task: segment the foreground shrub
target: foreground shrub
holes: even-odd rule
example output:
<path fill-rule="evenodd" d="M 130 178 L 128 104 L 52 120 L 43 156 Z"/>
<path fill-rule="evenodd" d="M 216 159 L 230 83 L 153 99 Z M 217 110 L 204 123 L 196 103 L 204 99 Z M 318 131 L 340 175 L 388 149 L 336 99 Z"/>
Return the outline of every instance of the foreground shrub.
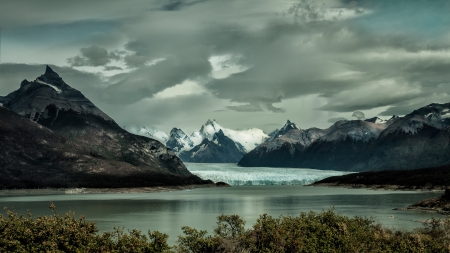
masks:
<path fill-rule="evenodd" d="M 184 236 L 179 236 L 178 243 L 175 248 L 179 252 L 187 253 L 206 252 L 273 252 L 281 253 L 290 252 L 410 252 L 450 252 L 450 221 L 433 220 L 423 228 L 412 231 L 395 231 L 384 228 L 379 224 L 370 219 L 358 217 L 351 218 L 337 214 L 332 209 L 319 213 L 312 212 L 303 213 L 295 217 L 290 216 L 275 218 L 266 214 L 261 215 L 254 225 L 248 230 L 244 229 L 245 222 L 238 216 L 234 215 L 230 216 L 222 215 L 218 217 L 217 225 L 213 235 L 207 235 L 206 231 L 200 231 L 187 227 L 183 227 Z"/>
<path fill-rule="evenodd" d="M 153 232 L 148 231 L 148 236 L 142 235 L 140 231 L 132 230 L 129 234 L 123 232 L 123 229 L 115 228 L 113 232 L 107 232 L 99 235 L 95 223 L 86 221 L 85 217 L 76 218 L 74 212 L 69 212 L 62 216 L 56 213 L 55 208 L 52 203 L 51 209 L 55 212 L 53 215 L 34 218 L 29 211 L 27 217 L 8 210 L 7 217 L 0 215 L 0 252 L 146 252 L 150 253 L 157 252 L 167 252 L 170 248 L 167 243 L 168 236 L 157 231 Z"/>
<path fill-rule="evenodd" d="M 337 214 L 332 210 L 324 211 L 320 213 L 311 212 L 307 213 L 302 213 L 298 216 L 284 216 L 276 218 L 266 214 L 261 215 L 252 227 L 245 229 L 245 221 L 237 215 L 222 215 L 218 217 L 215 229 L 210 236 L 207 231 L 188 227 L 182 227 L 183 235 L 178 237 L 178 241 L 173 247 L 169 247 L 167 243 L 168 235 L 155 231 L 149 231 L 146 236 L 136 229 L 126 232 L 122 229 L 116 228 L 111 232 L 99 234 L 95 223 L 89 222 L 83 217 L 77 219 L 72 211 L 63 215 L 57 214 L 52 204 L 53 215 L 34 218 L 30 213 L 24 216 L 8 210 L 6 216 L 0 215 L 0 252 L 160 252 L 201 253 L 217 252 L 221 253 L 236 252 L 240 253 L 267 252 L 409 252 L 450 252 L 450 221 L 433 219 L 423 227 L 410 231 L 396 231 L 384 228 L 379 224 L 370 219 L 358 217 L 351 218 Z"/>

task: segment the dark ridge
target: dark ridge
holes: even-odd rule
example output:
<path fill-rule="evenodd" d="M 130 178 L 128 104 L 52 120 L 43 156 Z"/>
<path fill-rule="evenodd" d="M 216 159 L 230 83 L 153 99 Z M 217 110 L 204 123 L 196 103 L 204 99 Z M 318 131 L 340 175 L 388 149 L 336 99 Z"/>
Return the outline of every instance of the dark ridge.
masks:
<path fill-rule="evenodd" d="M 313 184 L 316 185 L 329 185 L 342 186 L 361 185 L 365 185 L 369 187 L 387 185 L 395 185 L 406 188 L 415 189 L 413 188 L 421 189 L 425 188 L 429 189 L 436 188 L 444 188 L 450 186 L 450 164 L 442 166 L 430 168 L 426 168 L 411 170 L 394 170 L 388 171 L 366 172 L 357 173 L 340 176 L 335 176 L 324 179 Z"/>

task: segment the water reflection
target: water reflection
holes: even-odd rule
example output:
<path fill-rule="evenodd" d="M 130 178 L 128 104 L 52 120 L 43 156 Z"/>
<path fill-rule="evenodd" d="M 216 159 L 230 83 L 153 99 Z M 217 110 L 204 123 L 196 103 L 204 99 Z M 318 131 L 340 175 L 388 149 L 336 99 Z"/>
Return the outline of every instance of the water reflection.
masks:
<path fill-rule="evenodd" d="M 333 206 L 338 213 L 350 216 L 374 216 L 376 220 L 390 227 L 410 229 L 421 225 L 414 220 L 422 220 L 439 216 L 424 212 L 393 211 L 394 207 L 404 207 L 423 199 L 438 196 L 442 193 L 397 192 L 298 186 L 257 186 L 243 187 L 195 189 L 191 191 L 179 191 L 159 193 L 113 194 L 60 195 L 44 196 L 0 197 L 0 204 L 25 214 L 28 208 L 35 216 L 52 214 L 48 207 L 52 201 L 56 204 L 58 213 L 62 213 L 71 210 L 87 216 L 88 220 L 95 221 L 101 231 L 111 230 L 113 226 L 130 229 L 135 228 L 145 231 L 149 230 L 158 230 L 169 234 L 171 244 L 175 241 L 177 235 L 181 234 L 181 227 L 186 225 L 200 229 L 211 231 L 215 224 L 217 216 L 221 214 L 238 214 L 245 218 L 250 227 L 262 213 L 267 213 L 276 217 L 283 215 L 297 215 L 302 212 L 326 210 Z"/>

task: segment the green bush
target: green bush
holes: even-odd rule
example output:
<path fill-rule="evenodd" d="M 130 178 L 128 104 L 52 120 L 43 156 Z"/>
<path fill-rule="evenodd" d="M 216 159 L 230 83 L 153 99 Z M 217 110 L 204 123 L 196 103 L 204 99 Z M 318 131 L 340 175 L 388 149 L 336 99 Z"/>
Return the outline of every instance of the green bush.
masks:
<path fill-rule="evenodd" d="M 178 252 L 187 253 L 210 252 L 275 252 L 279 253 L 296 252 L 345 252 L 397 252 L 401 253 L 408 252 L 450 252 L 450 220 L 433 220 L 422 228 L 411 231 L 394 231 L 383 227 L 371 219 L 357 217 L 351 218 L 337 214 L 332 209 L 318 213 L 313 212 L 302 213 L 298 216 L 284 216 L 276 218 L 266 214 L 261 215 L 252 228 L 244 230 L 245 223 L 239 216 L 235 215 L 228 216 L 224 215 L 219 216 L 216 228 L 213 235 L 207 235 L 206 231 L 200 231 L 187 227 L 183 228 L 184 236 L 179 236 L 178 243 L 174 249 Z"/>
<path fill-rule="evenodd" d="M 210 236 L 207 231 L 188 227 L 182 227 L 183 234 L 172 248 L 167 243 L 168 235 L 155 231 L 149 231 L 146 236 L 136 229 L 126 232 L 122 229 L 116 228 L 111 232 L 99 234 L 95 223 L 86 221 L 85 217 L 76 218 L 72 211 L 63 215 L 57 214 L 54 205 L 50 207 L 54 211 L 53 215 L 34 218 L 30 212 L 25 216 L 7 210 L 7 216 L 0 215 L 0 252 L 154 252 L 204 253 L 215 252 L 222 253 L 235 252 L 242 253 L 265 252 L 404 252 L 450 252 L 450 221 L 434 219 L 423 227 L 410 231 L 396 231 L 384 228 L 370 219 L 358 217 L 351 218 L 337 214 L 332 209 L 318 213 L 313 212 L 302 213 L 298 216 L 284 216 L 276 218 L 266 214 L 261 215 L 251 228 L 245 229 L 245 221 L 237 215 L 220 215 L 217 219 L 216 227 Z"/>
<path fill-rule="evenodd" d="M 113 232 L 107 232 L 100 235 L 95 223 L 86 221 L 85 217 L 75 218 L 75 214 L 72 212 L 67 213 L 63 216 L 57 214 L 52 203 L 51 209 L 55 212 L 53 215 L 34 218 L 29 211 L 27 216 L 20 215 L 7 209 L 7 217 L 0 215 L 0 252 L 143 252 L 147 253 L 168 252 L 170 248 L 167 243 L 168 236 L 157 231 L 153 232 L 148 231 L 148 236 L 142 235 L 140 231 L 132 230 L 129 234 L 123 232 L 123 229 L 115 228 Z"/>

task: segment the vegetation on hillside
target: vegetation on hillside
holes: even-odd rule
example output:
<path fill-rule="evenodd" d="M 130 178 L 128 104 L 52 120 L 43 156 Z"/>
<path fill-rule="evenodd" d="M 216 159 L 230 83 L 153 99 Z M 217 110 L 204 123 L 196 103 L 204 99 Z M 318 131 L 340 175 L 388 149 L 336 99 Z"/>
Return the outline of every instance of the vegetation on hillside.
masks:
<path fill-rule="evenodd" d="M 146 235 L 137 230 L 125 231 L 116 227 L 113 232 L 99 233 L 95 223 L 89 222 L 83 217 L 77 218 L 72 211 L 63 215 L 57 214 L 54 205 L 52 205 L 53 215 L 34 218 L 31 213 L 26 216 L 7 210 L 7 216 L 0 216 L 0 252 L 176 252 L 183 253 L 220 252 L 353 252 L 450 252 L 450 220 L 434 220 L 420 228 L 410 231 L 398 231 L 385 228 L 370 219 L 358 217 L 351 218 L 337 214 L 332 209 L 318 213 L 313 212 L 302 213 L 298 216 L 284 216 L 276 218 L 266 214 L 261 215 L 251 228 L 246 229 L 244 220 L 237 215 L 222 215 L 218 217 L 216 227 L 211 235 L 206 231 L 188 227 L 182 227 L 183 235 L 178 237 L 176 244 L 172 247 L 167 244 L 168 235 L 155 231 L 149 231 Z"/>

